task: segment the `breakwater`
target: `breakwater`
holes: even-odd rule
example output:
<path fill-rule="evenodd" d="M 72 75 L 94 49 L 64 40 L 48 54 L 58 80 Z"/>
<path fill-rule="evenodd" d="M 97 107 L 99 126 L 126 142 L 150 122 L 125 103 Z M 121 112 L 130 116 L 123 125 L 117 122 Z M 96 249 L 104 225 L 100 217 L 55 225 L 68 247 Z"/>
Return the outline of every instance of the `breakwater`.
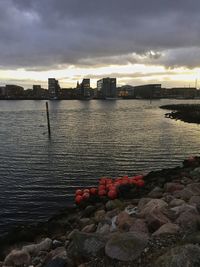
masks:
<path fill-rule="evenodd" d="M 64 210 L 44 223 L 33 226 L 25 226 L 15 229 L 6 236 L 0 240 L 1 258 L 4 262 L 4 266 L 13 266 L 17 263 L 26 266 L 39 266 L 43 267 L 58 266 L 86 266 L 90 267 L 99 266 L 120 266 L 151 267 L 170 266 L 173 260 L 174 266 L 179 266 L 184 254 L 184 260 L 191 266 L 198 266 L 200 262 L 199 252 L 200 210 L 200 157 L 191 157 L 183 162 L 183 166 L 151 172 L 144 177 L 145 186 L 137 190 L 131 188 L 128 193 L 118 199 L 112 200 L 104 198 L 92 203 L 88 202 L 86 206 L 80 208 L 76 206 Z M 175 259 L 171 255 L 176 255 Z"/>
<path fill-rule="evenodd" d="M 200 123 L 200 105 L 198 104 L 176 104 L 172 105 L 164 105 L 159 108 L 170 110 L 172 110 L 172 112 L 168 113 L 165 114 L 165 116 L 172 119 L 181 120 L 185 122 L 192 123 Z"/>

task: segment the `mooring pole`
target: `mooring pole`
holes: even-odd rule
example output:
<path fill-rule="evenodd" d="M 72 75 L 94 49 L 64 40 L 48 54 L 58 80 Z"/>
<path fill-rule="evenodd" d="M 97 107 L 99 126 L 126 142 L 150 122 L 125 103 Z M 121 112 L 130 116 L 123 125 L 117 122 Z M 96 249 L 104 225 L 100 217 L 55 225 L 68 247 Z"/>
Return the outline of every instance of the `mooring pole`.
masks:
<path fill-rule="evenodd" d="M 49 115 L 48 102 L 46 102 L 46 109 L 47 119 L 48 129 L 48 133 L 50 137 L 51 135 L 50 122 Z"/>

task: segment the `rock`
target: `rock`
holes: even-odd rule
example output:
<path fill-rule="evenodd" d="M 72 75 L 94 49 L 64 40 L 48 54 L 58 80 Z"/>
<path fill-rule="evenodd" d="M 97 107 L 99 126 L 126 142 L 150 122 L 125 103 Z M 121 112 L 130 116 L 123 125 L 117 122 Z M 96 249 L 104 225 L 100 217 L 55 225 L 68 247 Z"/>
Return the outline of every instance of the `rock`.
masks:
<path fill-rule="evenodd" d="M 96 207 L 92 205 L 88 205 L 84 210 L 83 212 L 83 216 L 88 217 L 89 217 L 96 211 Z"/>
<path fill-rule="evenodd" d="M 44 240 L 37 244 L 34 244 L 23 246 L 22 250 L 23 250 L 29 253 L 34 255 L 35 254 L 39 253 L 41 251 L 49 251 L 52 245 L 52 240 L 49 238 L 45 238 Z"/>
<path fill-rule="evenodd" d="M 67 252 L 65 247 L 59 247 L 53 250 L 48 253 L 47 258 L 48 260 L 57 258 L 61 258 L 66 260 L 67 258 Z"/>
<path fill-rule="evenodd" d="M 72 230 L 68 235 L 67 238 L 69 240 L 71 240 L 74 233 L 80 231 L 77 229 Z"/>
<path fill-rule="evenodd" d="M 172 223 L 169 223 L 162 225 L 157 231 L 153 233 L 153 236 L 156 236 L 164 234 L 176 234 L 180 231 L 180 227 L 177 225 Z"/>
<path fill-rule="evenodd" d="M 141 219 L 138 219 L 134 220 L 134 221 L 129 230 L 130 232 L 134 232 L 143 233 L 148 235 L 149 233 L 148 228 L 145 222 L 145 220 Z"/>
<path fill-rule="evenodd" d="M 102 235 L 105 235 L 110 233 L 110 224 L 104 223 L 106 224 L 99 223 L 99 225 L 98 225 L 96 233 L 98 233 Z"/>
<path fill-rule="evenodd" d="M 190 172 L 190 176 L 195 179 L 195 178 L 199 178 L 200 176 L 200 167 L 194 169 Z"/>
<path fill-rule="evenodd" d="M 98 223 L 105 218 L 105 214 L 106 214 L 105 210 L 100 210 L 95 213 L 94 220 Z"/>
<path fill-rule="evenodd" d="M 161 198 L 163 195 L 163 190 L 159 187 L 155 187 L 148 195 L 148 197 L 153 198 Z"/>
<path fill-rule="evenodd" d="M 172 200 L 169 204 L 170 207 L 174 207 L 183 205 L 184 203 L 185 205 L 185 201 L 181 199 L 176 199 L 176 198 Z"/>
<path fill-rule="evenodd" d="M 69 256 L 74 259 L 78 258 L 88 258 L 88 259 L 92 257 L 102 256 L 104 253 L 105 244 L 106 244 L 108 237 L 105 237 L 96 233 L 85 233 L 77 231 L 72 236 L 72 240 L 67 249 L 67 251 Z"/>
<path fill-rule="evenodd" d="M 179 206 L 174 207 L 170 209 L 171 211 L 175 212 L 176 216 L 178 216 L 182 213 L 187 211 L 188 212 L 192 212 L 196 214 L 198 214 L 198 212 L 195 206 L 191 205 L 189 205 L 185 203 L 186 204 L 183 204 Z"/>
<path fill-rule="evenodd" d="M 63 242 L 57 240 L 53 240 L 52 245 L 52 249 L 56 249 L 55 248 L 63 246 Z"/>
<path fill-rule="evenodd" d="M 200 195 L 200 183 L 193 183 L 188 185 L 187 184 L 186 189 L 187 189 L 191 192 L 192 192 L 193 197 L 194 196 L 196 196 Z"/>
<path fill-rule="evenodd" d="M 119 233 L 112 236 L 106 244 L 105 251 L 105 252 L 108 257 L 122 261 L 131 261 L 136 259 L 139 257 L 146 246 L 148 242 L 148 240 L 147 236 L 140 233 L 132 232 L 128 232 L 130 233 Z"/>
<path fill-rule="evenodd" d="M 91 225 L 87 225 L 80 231 L 84 232 L 89 233 L 95 232 L 96 228 L 96 225 L 94 224 L 89 224 Z"/>
<path fill-rule="evenodd" d="M 3 266 L 28 266 L 30 264 L 31 258 L 28 252 L 27 252 L 23 250 L 12 250 L 6 257 L 4 261 Z"/>
<path fill-rule="evenodd" d="M 145 216 L 150 214 L 154 212 L 155 211 L 160 211 L 169 206 L 168 205 L 165 201 L 164 201 L 161 199 L 153 199 L 149 201 L 142 209 L 140 213 L 141 216 L 145 217 Z"/>
<path fill-rule="evenodd" d="M 138 205 L 138 209 L 141 210 L 142 210 L 145 205 L 150 201 L 153 199 L 151 198 L 141 198 L 139 201 Z"/>
<path fill-rule="evenodd" d="M 183 242 L 195 244 L 200 244 L 200 231 L 197 231 L 199 232 L 190 233 L 185 236 L 184 235 Z"/>
<path fill-rule="evenodd" d="M 116 200 L 109 200 L 106 204 L 105 206 L 107 211 L 109 211 L 113 210 L 117 208 L 121 209 L 123 207 L 123 203 L 118 199 L 114 199 Z"/>
<path fill-rule="evenodd" d="M 181 199 L 185 201 L 188 201 L 193 195 L 191 191 L 186 188 L 185 189 L 178 191 L 174 192 L 174 197 L 177 198 Z"/>
<path fill-rule="evenodd" d="M 50 261 L 46 264 L 45 263 L 44 267 L 67 267 L 68 265 L 66 261 L 67 260 L 65 260 L 61 258 L 56 258 Z"/>
<path fill-rule="evenodd" d="M 91 224 L 91 219 L 89 218 L 81 218 L 79 221 L 79 223 L 81 227 L 85 227 L 87 225 Z"/>
<path fill-rule="evenodd" d="M 146 220 L 147 225 L 150 232 L 155 232 L 157 230 L 163 225 L 167 223 L 170 223 L 170 219 L 165 216 L 162 212 L 158 210 L 155 210 L 151 213 L 147 214 L 145 218 Z"/>
<path fill-rule="evenodd" d="M 117 207 L 116 209 L 106 212 L 106 214 L 105 218 L 109 219 L 113 218 L 113 217 L 118 215 L 120 212 L 120 211 Z"/>
<path fill-rule="evenodd" d="M 116 219 L 116 224 L 119 230 L 124 231 L 129 231 L 130 228 L 133 223 L 134 219 L 130 217 L 130 216 L 127 212 L 123 211 L 120 213 L 119 213 Z"/>
<path fill-rule="evenodd" d="M 174 196 L 168 193 L 164 193 L 162 199 L 163 200 L 167 203 L 169 204 L 174 198 Z"/>
<path fill-rule="evenodd" d="M 184 185 L 178 183 L 174 183 L 172 182 L 170 183 L 166 183 L 164 187 L 165 192 L 173 193 L 173 192 L 182 190 L 184 189 Z"/>
<path fill-rule="evenodd" d="M 196 267 L 200 266 L 200 250 L 199 246 L 190 244 L 188 245 L 187 245 L 176 247 L 171 249 L 166 253 L 158 258 L 153 266 L 156 267 Z"/>
<path fill-rule="evenodd" d="M 192 196 L 189 201 L 189 204 L 196 206 L 197 210 L 200 211 L 200 196 Z"/>
<path fill-rule="evenodd" d="M 198 230 L 200 223 L 200 215 L 197 213 L 193 211 L 184 211 L 186 212 L 182 212 L 178 218 L 177 217 L 176 223 L 180 225 L 182 229 L 186 230 L 190 230 L 194 231 Z"/>

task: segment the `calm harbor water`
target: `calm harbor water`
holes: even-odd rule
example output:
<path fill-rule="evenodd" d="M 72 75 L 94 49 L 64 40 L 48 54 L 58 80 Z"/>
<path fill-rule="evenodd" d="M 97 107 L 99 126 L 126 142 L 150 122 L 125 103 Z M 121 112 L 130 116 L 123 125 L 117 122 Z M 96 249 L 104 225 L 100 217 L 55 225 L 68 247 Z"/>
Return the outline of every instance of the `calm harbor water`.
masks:
<path fill-rule="evenodd" d="M 107 175 L 113 177 L 126 174 L 131 175 L 158 169 L 180 165 L 183 159 L 191 155 L 199 155 L 200 139 L 200 125 L 192 124 L 167 119 L 163 116 L 167 111 L 159 109 L 159 105 L 174 103 L 200 103 L 200 100 L 193 101 L 161 100 L 152 102 L 140 100 L 94 101 L 53 101 L 49 102 L 52 133 L 51 139 L 48 138 L 46 120 L 45 101 L 0 101 L 0 227 L 0 235 L 12 226 L 21 223 L 34 222 L 46 219 L 58 210 L 73 202 L 73 194 L 77 187 L 96 185 L 98 177 Z"/>

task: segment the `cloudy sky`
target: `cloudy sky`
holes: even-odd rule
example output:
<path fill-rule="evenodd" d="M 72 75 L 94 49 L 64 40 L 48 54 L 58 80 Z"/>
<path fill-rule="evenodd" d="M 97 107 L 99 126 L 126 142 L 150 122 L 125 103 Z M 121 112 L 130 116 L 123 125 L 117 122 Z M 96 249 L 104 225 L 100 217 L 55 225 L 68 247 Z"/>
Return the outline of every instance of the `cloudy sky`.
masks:
<path fill-rule="evenodd" d="M 26 89 L 34 84 L 40 84 L 47 88 L 47 77 L 54 77 L 58 79 L 63 87 L 75 86 L 77 80 L 87 77 L 92 79 L 92 85 L 96 86 L 96 80 L 108 76 L 117 77 L 119 85 L 129 84 L 134 85 L 158 82 L 167 87 L 174 86 L 194 86 L 196 79 L 200 81 L 200 0 L 89 0 L 0 0 L 0 86 L 9 83 L 23 85 Z"/>

